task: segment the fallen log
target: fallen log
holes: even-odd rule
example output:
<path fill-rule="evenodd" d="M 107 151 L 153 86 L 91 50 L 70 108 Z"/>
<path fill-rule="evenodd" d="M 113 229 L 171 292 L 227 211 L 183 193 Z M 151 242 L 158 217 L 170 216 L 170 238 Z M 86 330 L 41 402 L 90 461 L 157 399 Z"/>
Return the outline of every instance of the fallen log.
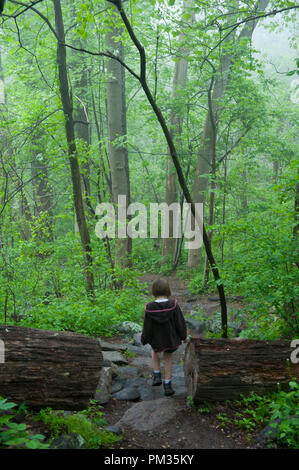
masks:
<path fill-rule="evenodd" d="M 46 407 L 51 407 L 55 409 L 72 410 L 78 410 L 86 408 L 89 404 L 90 399 L 94 397 L 101 373 L 103 359 L 99 341 L 83 335 L 70 332 L 60 332 L 13 326 L 0 325 L 0 339 L 4 345 L 4 362 L 0 364 L 0 395 L 17 403 L 25 402 L 31 409 L 38 409 Z"/>
<path fill-rule="evenodd" d="M 287 388 L 288 382 L 293 378 L 299 378 L 299 364 L 292 364 L 290 358 L 293 350 L 290 346 L 291 341 L 283 340 L 272 341 L 228 339 L 203 339 L 195 338 L 190 341 L 185 350 L 184 365 L 184 370 L 187 395 L 192 397 L 195 404 L 204 401 L 219 401 L 236 399 L 242 394 L 247 395 L 252 391 L 258 394 L 263 394 L 277 390 L 277 383 L 279 383 L 282 389 Z"/>

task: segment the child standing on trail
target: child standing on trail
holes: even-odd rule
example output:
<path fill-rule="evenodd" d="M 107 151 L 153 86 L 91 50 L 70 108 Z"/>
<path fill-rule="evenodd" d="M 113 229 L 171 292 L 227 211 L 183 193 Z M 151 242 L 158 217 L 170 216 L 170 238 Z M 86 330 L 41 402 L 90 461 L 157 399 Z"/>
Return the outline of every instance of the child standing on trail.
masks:
<path fill-rule="evenodd" d="M 177 350 L 182 341 L 187 341 L 187 333 L 186 324 L 181 310 L 176 299 L 169 299 L 171 292 L 168 282 L 164 280 L 159 279 L 154 281 L 152 288 L 152 293 L 155 298 L 154 302 L 147 303 L 145 307 L 145 314 L 141 340 L 143 345 L 149 343 L 152 348 L 152 358 L 154 371 L 152 385 L 157 386 L 162 384 L 160 366 L 160 352 L 164 352 L 164 379 L 163 384 L 165 395 L 170 396 L 174 394 L 171 384 L 172 362 L 172 353 Z"/>

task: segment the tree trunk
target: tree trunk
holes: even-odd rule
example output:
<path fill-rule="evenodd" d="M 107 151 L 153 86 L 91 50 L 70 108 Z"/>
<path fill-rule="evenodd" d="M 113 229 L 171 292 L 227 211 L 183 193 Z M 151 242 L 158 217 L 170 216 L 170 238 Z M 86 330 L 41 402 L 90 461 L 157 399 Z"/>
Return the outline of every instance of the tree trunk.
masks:
<path fill-rule="evenodd" d="M 81 142 L 81 146 L 84 157 L 81 164 L 81 178 L 86 208 L 92 216 L 93 214 L 90 208 L 91 204 L 90 171 L 90 167 L 88 151 L 91 143 L 90 134 L 90 125 L 88 113 L 88 101 L 87 97 L 88 89 L 88 75 L 86 59 L 84 54 L 77 53 L 74 57 L 74 61 L 75 77 L 80 72 L 79 77 L 75 80 L 74 87 L 74 96 L 75 100 L 74 113 L 75 135 Z M 75 37 L 74 42 L 79 47 L 81 47 L 81 41 L 76 38 Z"/>
<path fill-rule="evenodd" d="M 128 153 L 126 140 L 127 136 L 126 113 L 125 76 L 125 71 L 121 64 L 113 59 L 107 59 L 107 72 L 108 76 L 107 83 L 107 114 L 108 126 L 109 148 L 109 159 L 111 172 L 112 188 L 112 199 L 114 204 L 118 204 L 118 195 L 126 196 L 126 210 L 130 203 L 130 189 L 129 174 Z M 130 264 L 130 257 L 132 246 L 132 239 L 126 235 L 126 227 L 121 227 L 123 235 L 118 238 L 118 233 L 116 236 L 115 264 L 120 266 Z M 106 36 L 107 48 L 112 51 L 116 51 L 115 54 L 123 60 L 124 56 L 124 49 L 121 40 L 121 30 L 116 26 L 111 26 Z M 111 6 L 111 22 L 119 21 L 114 6 Z"/>
<path fill-rule="evenodd" d="M 20 234 L 23 240 L 26 241 L 30 240 L 32 235 L 31 230 L 30 224 L 32 223 L 32 216 L 26 195 L 23 189 L 21 189 L 20 194 L 20 201 L 18 201 L 19 211 L 19 215 L 20 221 L 19 219 L 20 227 Z M 18 184 L 20 184 L 19 181 Z M 23 182 L 20 183 L 23 184 Z"/>
<path fill-rule="evenodd" d="M 67 73 L 66 52 L 64 27 L 60 0 L 53 0 L 54 6 L 56 31 L 58 39 L 57 54 L 57 58 L 59 77 L 59 83 L 61 100 L 65 117 L 65 126 L 72 180 L 75 211 L 82 245 L 84 253 L 86 267 L 85 272 L 86 286 L 89 293 L 93 294 L 94 290 L 94 280 L 92 270 L 92 260 L 90 238 L 85 216 L 82 193 L 80 172 L 75 139 L 73 112 L 73 105 L 69 89 Z"/>
<path fill-rule="evenodd" d="M 224 163 L 224 167 L 223 186 L 223 191 L 222 210 L 222 224 L 224 227 L 225 222 L 226 212 L 226 201 L 227 181 L 227 157 L 225 157 Z M 224 248 L 225 236 L 223 233 L 221 241 L 221 266 L 223 266 L 224 258 Z"/>
<path fill-rule="evenodd" d="M 197 165 L 195 172 L 193 187 L 193 201 L 199 203 L 205 204 L 205 195 L 208 185 L 208 177 L 212 160 L 213 150 L 213 129 L 209 110 L 206 117 L 202 136 Z M 220 59 L 220 64 L 217 71 L 215 83 L 212 96 L 212 107 L 215 118 L 215 122 L 217 123 L 221 114 L 222 106 L 221 102 L 229 82 L 229 76 L 234 58 L 238 52 L 231 51 L 232 45 L 223 55 Z M 259 20 L 252 20 L 247 23 L 239 34 L 237 42 L 239 44 L 242 39 L 250 39 Z M 188 261 L 188 267 L 193 268 L 198 266 L 201 260 L 201 249 L 195 250 L 189 250 Z M 260 12 L 264 11 L 270 0 L 259 0 L 255 8 Z M 234 35 L 229 35 L 223 43 L 229 45 Z"/>
<path fill-rule="evenodd" d="M 31 168 L 34 205 L 34 215 L 39 218 L 39 217 L 43 216 L 43 228 L 40 229 L 38 238 L 53 241 L 53 219 L 51 197 L 51 190 L 48 177 L 48 166 L 43 154 L 43 150 L 38 143 L 40 136 L 36 135 L 33 139 L 33 144 L 34 150 L 32 154 Z M 47 231 L 43 230 L 46 226 Z"/>
<path fill-rule="evenodd" d="M 87 408 L 96 391 L 100 376 L 103 358 L 99 341 L 80 334 L 65 332 L 49 331 L 22 327 L 6 326 L 0 326 L 0 337 L 4 344 L 4 363 L 0 364 L 0 395 L 17 403 L 25 401 L 28 406 L 33 409 L 48 407 L 65 410 L 78 410 Z"/>
<path fill-rule="evenodd" d="M 184 107 L 186 103 L 182 103 L 182 99 L 180 96 L 186 85 L 187 77 L 188 64 L 186 59 L 189 54 L 189 50 L 185 47 L 179 47 L 179 53 L 182 57 L 179 61 L 175 63 L 172 91 L 173 106 L 171 111 L 170 122 L 170 128 L 171 134 L 178 147 L 179 152 L 182 148 L 181 138 L 184 115 Z M 177 201 L 177 177 L 175 168 L 168 150 L 168 156 L 166 164 L 167 177 L 166 184 L 166 202 L 168 206 Z M 175 228 L 173 225 L 173 214 L 171 210 L 169 213 L 169 237 L 163 239 L 162 248 L 162 256 L 168 257 L 171 256 L 174 260 L 176 241 L 174 237 Z M 187 12 L 190 5 L 190 0 L 183 3 L 183 14 Z M 179 43 L 184 40 L 185 35 L 182 31 L 179 37 Z M 194 14 L 192 13 L 191 18 L 191 22 L 193 22 Z"/>
<path fill-rule="evenodd" d="M 212 107 L 212 103 L 210 89 L 208 95 L 209 106 L 210 116 L 212 128 L 212 132 L 211 137 L 212 141 L 210 145 L 212 153 L 212 158 L 211 165 L 212 163 L 211 172 L 211 186 L 209 206 L 209 223 L 208 221 L 209 226 L 212 226 L 214 221 L 214 209 L 215 193 L 216 181 L 215 183 L 216 175 L 216 138 L 217 132 L 215 118 Z M 206 288 L 209 278 L 209 264 L 207 256 L 205 258 L 205 264 L 203 278 L 203 288 Z M 210 245 L 212 247 L 212 230 L 213 229 L 209 228 L 208 233 L 208 237 Z"/>
<path fill-rule="evenodd" d="M 187 395 L 192 397 L 195 404 L 204 401 L 220 401 L 237 399 L 241 394 L 248 395 L 251 391 L 262 394 L 277 390 L 277 382 L 282 388 L 287 387 L 289 381 L 295 377 L 299 378 L 299 364 L 294 364 L 289 361 L 293 351 L 288 340 L 276 340 L 272 341 L 227 339 L 192 339 L 185 349 L 184 369 Z"/>
<path fill-rule="evenodd" d="M 210 172 L 210 165 L 213 159 L 214 147 L 214 131 L 212 122 L 211 109 L 213 113 L 215 121 L 217 122 L 220 114 L 221 104 L 220 102 L 224 94 L 226 87 L 230 70 L 232 58 L 230 54 L 226 54 L 221 59 L 214 86 L 211 98 L 212 104 L 212 109 L 210 107 L 206 117 L 203 131 L 197 164 L 195 171 L 193 186 L 193 200 L 204 205 L 205 201 L 205 196 L 208 186 L 208 176 Z M 196 250 L 194 249 L 189 251 L 188 258 L 188 267 L 191 268 L 198 267 L 202 260 L 201 248 Z"/>

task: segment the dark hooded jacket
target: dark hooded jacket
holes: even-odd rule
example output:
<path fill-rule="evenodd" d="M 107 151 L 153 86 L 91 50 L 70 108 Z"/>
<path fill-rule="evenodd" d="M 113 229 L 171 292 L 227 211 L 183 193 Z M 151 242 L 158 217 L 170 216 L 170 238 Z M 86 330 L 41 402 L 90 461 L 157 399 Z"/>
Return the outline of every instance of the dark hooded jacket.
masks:
<path fill-rule="evenodd" d="M 142 345 L 149 343 L 156 352 L 160 351 L 176 349 L 187 336 L 186 324 L 181 310 L 175 298 L 174 299 L 161 302 L 151 302 L 146 304 L 143 328 L 141 338 Z"/>

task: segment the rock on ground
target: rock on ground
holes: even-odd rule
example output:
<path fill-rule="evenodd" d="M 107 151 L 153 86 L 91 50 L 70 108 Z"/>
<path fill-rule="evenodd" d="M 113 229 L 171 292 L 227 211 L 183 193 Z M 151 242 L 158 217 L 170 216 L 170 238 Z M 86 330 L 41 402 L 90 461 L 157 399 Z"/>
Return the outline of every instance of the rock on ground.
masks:
<path fill-rule="evenodd" d="M 148 369 L 148 370 L 152 371 L 152 361 L 151 357 L 137 357 L 139 356 L 135 357 L 131 363 L 133 367 L 134 366 L 140 368 L 141 368 L 144 370 Z"/>
<path fill-rule="evenodd" d="M 176 414 L 178 407 L 178 403 L 171 398 L 161 398 L 154 400 L 141 402 L 137 403 L 127 410 L 123 416 L 119 421 L 118 424 L 123 425 L 127 425 L 138 431 L 147 431 L 152 430 L 170 421 Z"/>
<path fill-rule="evenodd" d="M 63 435 L 56 438 L 51 442 L 51 448 L 56 449 L 79 449 L 84 447 L 84 441 L 82 437 L 78 434 L 74 433 L 72 433 L 68 435 Z"/>
<path fill-rule="evenodd" d="M 137 355 L 146 356 L 151 356 L 151 352 L 152 350 L 151 346 L 148 345 L 144 346 L 138 346 L 128 343 L 126 345 L 126 350 L 133 353 Z"/>
<path fill-rule="evenodd" d="M 94 398 L 96 400 L 101 404 L 106 404 L 110 400 L 113 372 L 111 367 L 103 367 L 102 370 L 101 375 Z"/>
<path fill-rule="evenodd" d="M 119 333 L 133 337 L 133 335 L 142 331 L 142 327 L 138 324 L 133 322 L 127 321 L 125 321 L 113 327 L 119 332 Z"/>
<path fill-rule="evenodd" d="M 102 351 L 124 351 L 126 350 L 126 346 L 124 344 L 118 343 L 112 343 L 99 339 L 101 345 Z"/>
<path fill-rule="evenodd" d="M 105 363 L 108 364 L 109 362 L 112 363 L 119 365 L 126 365 L 129 363 L 128 362 L 125 358 L 120 352 L 116 351 L 102 351 L 104 364 Z"/>
<path fill-rule="evenodd" d="M 130 387 L 125 388 L 114 394 L 113 393 L 113 398 L 114 398 L 121 401 L 131 401 L 138 400 L 140 397 L 140 393 L 137 387 L 132 386 L 128 386 Z"/>

